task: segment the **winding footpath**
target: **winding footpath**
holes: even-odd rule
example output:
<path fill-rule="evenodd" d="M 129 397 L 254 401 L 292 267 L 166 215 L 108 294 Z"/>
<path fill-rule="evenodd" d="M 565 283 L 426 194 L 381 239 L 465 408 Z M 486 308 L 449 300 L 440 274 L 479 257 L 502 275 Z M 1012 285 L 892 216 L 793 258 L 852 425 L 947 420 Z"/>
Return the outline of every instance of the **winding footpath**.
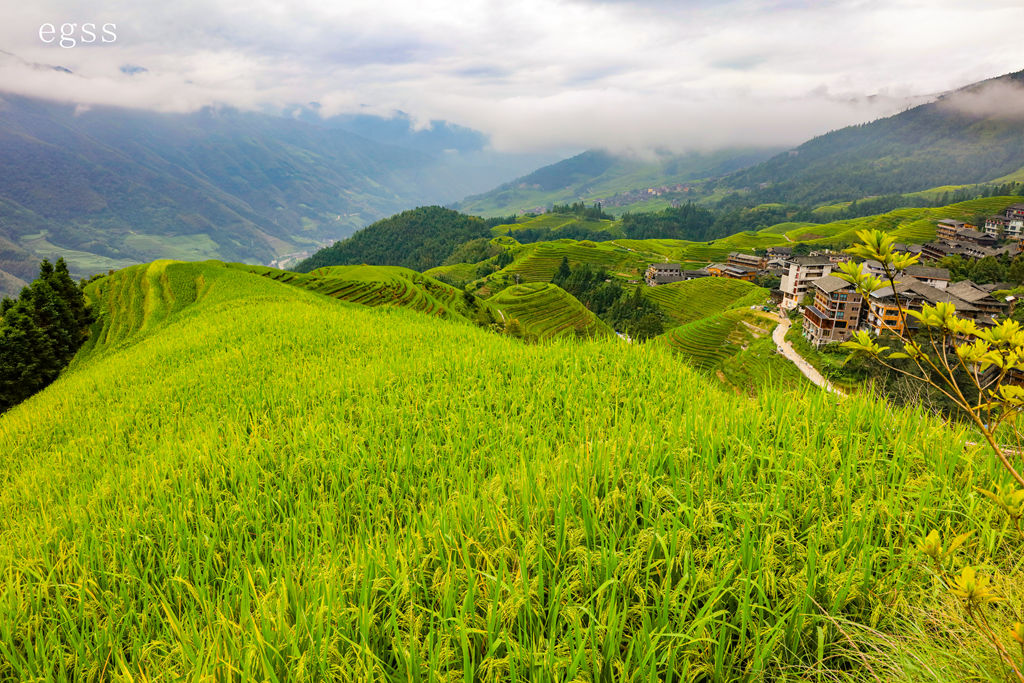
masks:
<path fill-rule="evenodd" d="M 826 390 L 839 396 L 846 396 L 843 392 L 836 388 L 816 370 L 813 366 L 797 353 L 790 343 L 784 338 L 791 325 L 790 320 L 783 316 L 773 332 L 772 337 L 778 351 L 794 364 L 812 383 Z"/>

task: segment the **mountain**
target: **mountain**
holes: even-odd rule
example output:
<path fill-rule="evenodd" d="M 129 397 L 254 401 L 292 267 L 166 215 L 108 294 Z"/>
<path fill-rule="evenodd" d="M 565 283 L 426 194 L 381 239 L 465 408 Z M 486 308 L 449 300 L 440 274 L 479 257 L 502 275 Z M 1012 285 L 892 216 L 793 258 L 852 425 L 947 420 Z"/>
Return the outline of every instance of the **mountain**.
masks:
<path fill-rule="evenodd" d="M 441 265 L 447 256 L 462 243 L 490 235 L 489 225 L 482 219 L 437 206 L 427 206 L 405 211 L 367 226 L 350 237 L 320 250 L 297 265 L 296 270 L 303 272 L 327 266 L 356 265 L 363 264 L 400 266 L 417 270 L 425 270 Z"/>
<path fill-rule="evenodd" d="M 828 133 L 723 179 L 719 191 L 746 191 L 752 203 L 781 201 L 807 205 L 817 205 L 878 195 L 915 192 L 938 186 L 977 183 L 996 179 L 1024 168 L 1024 70 L 978 83 L 944 94 L 935 100 L 890 117 Z"/>
<path fill-rule="evenodd" d="M 677 155 L 661 152 L 648 159 L 618 156 L 594 149 L 544 167 L 483 194 L 471 196 L 452 206 L 482 216 L 501 215 L 547 208 L 556 203 L 601 201 L 604 208 L 613 212 L 655 210 L 690 200 L 717 201 L 728 196 L 746 206 L 778 202 L 810 206 L 890 194 L 911 193 L 948 185 L 972 184 L 995 180 L 1024 168 L 1024 72 L 1016 72 L 943 94 L 934 101 L 877 121 L 830 132 L 789 150 L 722 150 L 714 153 Z"/>
<path fill-rule="evenodd" d="M 663 152 L 654 153 L 649 158 L 621 156 L 602 150 L 590 150 L 544 167 L 485 193 L 468 197 L 452 206 L 466 212 L 484 216 L 508 215 L 524 211 L 541 210 L 552 205 L 583 201 L 592 202 L 601 201 L 605 208 L 618 213 L 627 210 L 652 210 L 669 206 L 672 199 L 683 201 L 697 196 L 697 188 L 687 186 L 699 180 L 721 176 L 769 158 L 780 149 L 729 149 L 708 153 L 691 153 L 680 155 Z"/>
<path fill-rule="evenodd" d="M 450 201 L 514 175 L 533 159 L 489 152 L 467 128 L 443 136 L 444 122 L 437 122 L 434 133 L 401 132 L 409 121 L 377 122 L 373 141 L 344 128 L 343 121 L 320 122 L 227 110 L 206 109 L 192 114 L 167 114 L 103 107 L 87 108 L 4 94 L 0 100 L 0 294 L 9 293 L 34 273 L 40 258 L 64 256 L 77 276 L 157 258 L 214 258 L 266 263 L 290 254 L 304 255 L 375 220 L 418 204 Z M 365 117 L 349 124 L 370 131 L 374 123 Z M 385 142 L 389 136 L 400 142 L 416 141 L 408 147 Z M 430 145 L 456 144 L 438 151 Z M 481 174 L 481 163 L 491 170 Z"/>

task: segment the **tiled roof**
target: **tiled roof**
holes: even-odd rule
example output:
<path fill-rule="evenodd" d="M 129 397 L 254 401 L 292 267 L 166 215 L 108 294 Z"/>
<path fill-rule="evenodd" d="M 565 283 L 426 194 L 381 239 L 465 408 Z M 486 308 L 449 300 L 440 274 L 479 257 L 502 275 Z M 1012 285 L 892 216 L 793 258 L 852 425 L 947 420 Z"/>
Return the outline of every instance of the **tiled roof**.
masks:
<path fill-rule="evenodd" d="M 852 287 L 851 283 L 832 275 L 828 275 L 817 279 L 810 283 L 827 293 L 831 293 L 845 288 Z"/>

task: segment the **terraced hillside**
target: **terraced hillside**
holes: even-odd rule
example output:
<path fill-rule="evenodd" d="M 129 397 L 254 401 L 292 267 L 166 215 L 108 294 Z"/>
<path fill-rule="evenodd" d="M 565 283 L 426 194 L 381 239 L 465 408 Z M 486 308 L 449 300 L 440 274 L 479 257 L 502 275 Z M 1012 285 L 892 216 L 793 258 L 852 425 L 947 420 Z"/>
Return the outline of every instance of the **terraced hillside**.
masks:
<path fill-rule="evenodd" d="M 626 345 L 616 339 L 530 344 L 400 308 L 355 306 L 224 264 L 165 263 L 104 278 L 87 287 L 99 317 L 93 342 L 57 382 L 0 418 L 0 680 L 590 680 L 1005 680 L 1001 665 L 986 646 L 962 635 L 960 611 L 938 592 L 914 545 L 930 528 L 973 531 L 985 542 L 966 545 L 963 560 L 984 567 L 1012 607 L 1022 604 L 1011 536 L 980 509 L 974 486 L 1005 483 L 1001 470 L 962 433 L 924 415 L 854 396 L 839 403 L 822 392 L 763 392 L 754 399 L 724 391 L 658 344 Z M 993 628 L 1004 633 L 1014 609 L 992 610 Z"/>
<path fill-rule="evenodd" d="M 470 282 L 478 278 L 477 272 L 479 263 L 459 263 L 457 264 L 443 265 L 424 271 L 424 275 L 437 279 L 444 278 L 449 278 L 456 282 Z"/>
<path fill-rule="evenodd" d="M 526 332 L 534 334 L 541 340 L 564 336 L 589 338 L 614 336 L 614 331 L 576 299 L 556 285 L 549 283 L 529 283 L 510 287 L 492 296 L 488 302 L 501 312 L 502 317 L 507 320 L 518 319 Z"/>
<path fill-rule="evenodd" d="M 770 335 L 777 323 L 776 317 L 744 306 L 697 318 L 690 322 L 673 328 L 660 337 L 661 343 L 672 349 L 693 366 L 710 373 L 739 389 L 752 393 L 765 386 L 798 386 L 804 384 L 804 378 L 790 362 L 776 352 Z"/>
<path fill-rule="evenodd" d="M 638 279 L 649 264 L 651 259 L 612 242 L 579 241 L 563 239 L 550 242 L 538 242 L 517 247 L 514 261 L 501 270 L 476 283 L 478 294 L 487 297 L 510 285 L 533 282 L 550 282 L 565 257 L 572 266 L 587 264 L 596 269 L 606 269 L 611 275 L 626 279 Z"/>
<path fill-rule="evenodd" d="M 804 242 L 814 245 L 845 244 L 855 242 L 857 230 L 878 229 L 890 233 L 900 242 L 915 244 L 925 243 L 935 239 L 935 227 L 938 220 L 946 218 L 969 220 L 979 214 L 989 215 L 1003 212 L 1007 206 L 1022 201 L 1020 196 L 992 197 L 972 200 L 935 208 L 909 208 L 897 209 L 884 214 L 830 222 L 818 225 L 799 225 L 784 234 L 794 242 Z"/>
<path fill-rule="evenodd" d="M 306 274 L 242 264 L 230 264 L 234 267 L 338 299 L 367 306 L 395 306 L 442 317 L 471 317 L 472 313 L 462 301 L 462 291 L 424 274 L 398 266 L 336 266 L 320 268 Z"/>
<path fill-rule="evenodd" d="M 601 242 L 562 240 L 524 245 L 517 248 L 517 255 L 512 264 L 478 284 L 485 296 L 502 287 L 515 282 L 517 274 L 520 282 L 549 281 L 565 256 L 572 264 L 587 263 L 596 268 L 603 267 L 613 274 L 625 279 L 637 279 L 650 263 L 661 261 L 678 262 L 695 269 L 710 262 L 724 260 L 731 251 L 751 252 L 773 246 L 792 246 L 798 243 L 805 243 L 814 247 L 843 247 L 856 241 L 856 232 L 865 229 L 881 229 L 894 235 L 899 242 L 922 243 L 935 239 L 935 222 L 943 218 L 970 219 L 976 215 L 998 213 L 1022 198 L 1014 196 L 978 199 L 936 208 L 905 208 L 878 215 L 819 224 L 803 223 L 784 223 L 755 232 L 742 232 L 709 242 L 696 242 L 667 239 L 634 240 L 622 238 Z"/>
<path fill-rule="evenodd" d="M 624 237 L 621 221 L 604 219 L 582 219 L 572 215 L 552 213 L 546 213 L 535 217 L 526 218 L 511 224 L 504 224 L 493 227 L 491 231 L 495 236 L 502 235 L 509 235 L 514 237 L 517 232 L 525 230 L 549 230 L 556 232 L 574 229 L 608 233 L 609 237 Z"/>
<path fill-rule="evenodd" d="M 687 323 L 734 308 L 745 308 L 766 303 L 769 291 L 748 282 L 723 278 L 707 277 L 693 280 L 643 288 L 644 295 L 658 305 L 660 309 L 678 325 Z"/>

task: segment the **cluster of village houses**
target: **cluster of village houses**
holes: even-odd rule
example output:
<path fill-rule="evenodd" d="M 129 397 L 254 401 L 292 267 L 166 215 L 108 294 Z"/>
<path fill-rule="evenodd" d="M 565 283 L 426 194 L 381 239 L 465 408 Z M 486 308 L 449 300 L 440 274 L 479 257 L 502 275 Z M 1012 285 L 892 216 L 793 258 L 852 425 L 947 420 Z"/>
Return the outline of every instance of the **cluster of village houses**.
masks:
<path fill-rule="evenodd" d="M 713 263 L 700 270 L 683 270 L 679 264 L 662 263 L 650 265 L 646 274 L 647 284 L 653 285 L 711 276 L 753 281 L 759 274 L 774 274 L 780 276 L 781 308 L 790 309 L 802 306 L 804 336 L 815 345 L 848 340 L 857 330 L 865 329 L 877 334 L 885 332 L 902 333 L 904 325 L 914 321 L 901 319 L 897 302 L 903 309 L 920 310 L 921 306 L 945 302 L 953 303 L 959 315 L 984 324 L 992 324 L 996 316 L 1006 315 L 1012 302 L 993 296 L 993 292 L 1012 288 L 1005 283 L 979 285 L 969 280 L 951 283 L 948 269 L 924 265 L 911 266 L 898 275 L 895 291 L 890 285 L 872 293 L 866 300 L 851 284 L 831 274 L 838 264 L 852 257 L 828 250 L 795 257 L 791 247 L 769 247 L 765 256 L 731 252 L 726 263 Z M 894 245 L 897 250 L 921 254 L 921 260 L 935 260 L 955 254 L 969 260 L 1005 254 L 1015 255 L 1024 251 L 1024 204 L 1014 204 L 1001 215 L 987 218 L 982 227 L 955 220 L 938 221 L 935 242 L 923 245 Z M 865 270 L 884 278 L 881 263 L 864 261 Z"/>

